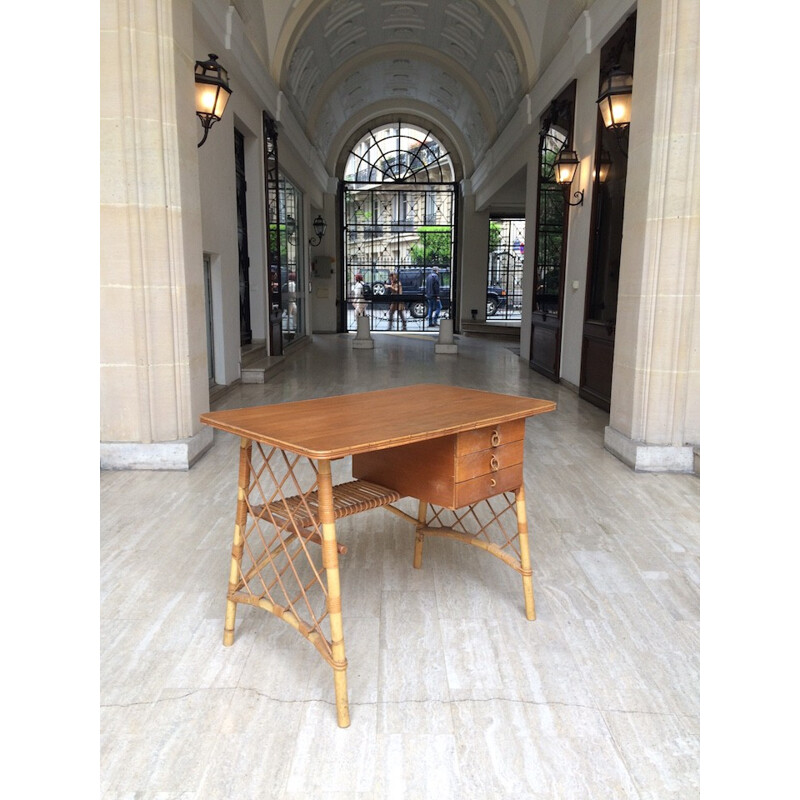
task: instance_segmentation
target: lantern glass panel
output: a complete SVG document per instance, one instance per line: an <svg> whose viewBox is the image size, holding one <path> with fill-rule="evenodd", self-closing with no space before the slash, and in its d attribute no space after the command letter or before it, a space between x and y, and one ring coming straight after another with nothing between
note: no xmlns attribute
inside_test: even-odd
<svg viewBox="0 0 800 800"><path fill-rule="evenodd" d="M630 124L631 118L632 83L633 79L631 74L615 72L611 74L604 84L598 101L604 124L607 128L620 127Z"/></svg>

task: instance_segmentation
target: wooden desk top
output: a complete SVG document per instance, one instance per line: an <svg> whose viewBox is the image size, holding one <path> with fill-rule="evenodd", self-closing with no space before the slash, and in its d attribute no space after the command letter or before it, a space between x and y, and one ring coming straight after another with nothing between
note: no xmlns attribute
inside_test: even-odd
<svg viewBox="0 0 800 800"><path fill-rule="evenodd" d="M199 418L204 424L314 459L336 459L359 453L375 451L493 425L555 410L556 404L551 401L435 384L422 384L332 397L205 413Z"/></svg>

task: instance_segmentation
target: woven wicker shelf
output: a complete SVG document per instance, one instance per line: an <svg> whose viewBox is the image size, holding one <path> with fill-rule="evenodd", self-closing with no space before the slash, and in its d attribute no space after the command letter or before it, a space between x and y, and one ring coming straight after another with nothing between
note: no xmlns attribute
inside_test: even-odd
<svg viewBox="0 0 800 800"><path fill-rule="evenodd" d="M368 481L356 480L333 486L334 518L338 519L360 513L372 509L382 507L402 499L403 495L397 491ZM291 520L299 527L306 528L320 524L318 492L314 491L306 495L281 498L266 505L259 505L252 508L252 515L259 519L271 519L280 526L286 525Z"/></svg>

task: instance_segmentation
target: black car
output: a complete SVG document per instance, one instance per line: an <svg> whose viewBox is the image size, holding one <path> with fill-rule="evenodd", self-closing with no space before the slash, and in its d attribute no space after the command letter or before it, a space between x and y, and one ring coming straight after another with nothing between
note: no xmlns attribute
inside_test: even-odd
<svg viewBox="0 0 800 800"><path fill-rule="evenodd" d="M398 275L403 291L401 300L414 318L424 318L427 310L425 295L425 279L430 270L419 267L398 269ZM374 280L365 282L365 297L375 306L387 305L398 300L389 290L388 283L382 280ZM498 310L506 304L506 291L498 286L489 286L487 290L486 311L487 317L494 315ZM446 269L439 269L440 295L443 312L450 309L450 271Z"/></svg>

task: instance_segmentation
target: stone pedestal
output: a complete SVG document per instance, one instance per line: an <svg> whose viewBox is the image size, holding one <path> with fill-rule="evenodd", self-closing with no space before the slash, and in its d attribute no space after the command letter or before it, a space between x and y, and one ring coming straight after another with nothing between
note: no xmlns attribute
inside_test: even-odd
<svg viewBox="0 0 800 800"><path fill-rule="evenodd" d="M437 342L435 345L435 353L457 354L458 347L454 340L453 329L453 319L441 319L439 325L439 334Z"/></svg>
<svg viewBox="0 0 800 800"><path fill-rule="evenodd" d="M353 343L353 348L370 349L374 349L374 341L371 336L370 325L370 321L368 317L357 317L357 328L356 337Z"/></svg>

